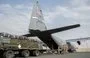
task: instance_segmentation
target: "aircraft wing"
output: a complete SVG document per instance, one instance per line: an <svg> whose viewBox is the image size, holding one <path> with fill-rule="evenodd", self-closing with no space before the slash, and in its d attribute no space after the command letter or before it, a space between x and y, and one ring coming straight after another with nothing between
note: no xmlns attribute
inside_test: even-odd
<svg viewBox="0 0 90 58"><path fill-rule="evenodd" d="M43 31L45 32L49 32L47 33L51 34L63 31L71 29L78 27L80 27L80 24L75 24L77 25L69 25L71 26L62 27L54 29Z"/></svg>

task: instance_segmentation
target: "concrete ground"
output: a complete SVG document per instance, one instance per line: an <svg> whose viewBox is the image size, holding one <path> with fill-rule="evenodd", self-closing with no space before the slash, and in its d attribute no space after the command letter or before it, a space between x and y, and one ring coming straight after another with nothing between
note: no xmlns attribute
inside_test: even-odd
<svg viewBox="0 0 90 58"><path fill-rule="evenodd" d="M41 55L37 57L32 57L34 56L27 57L30 58L90 58L90 52L80 52L82 53L78 52L80 53L69 53L61 55L53 54L47 54ZM16 57L19 58L23 58L21 57Z"/></svg>

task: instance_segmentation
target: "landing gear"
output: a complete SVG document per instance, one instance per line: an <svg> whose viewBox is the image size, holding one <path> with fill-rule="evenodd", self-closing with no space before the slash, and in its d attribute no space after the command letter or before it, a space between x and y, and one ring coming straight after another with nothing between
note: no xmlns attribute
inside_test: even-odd
<svg viewBox="0 0 90 58"><path fill-rule="evenodd" d="M4 52L3 55L4 58L14 58L15 55L13 51L12 50L8 50Z"/></svg>

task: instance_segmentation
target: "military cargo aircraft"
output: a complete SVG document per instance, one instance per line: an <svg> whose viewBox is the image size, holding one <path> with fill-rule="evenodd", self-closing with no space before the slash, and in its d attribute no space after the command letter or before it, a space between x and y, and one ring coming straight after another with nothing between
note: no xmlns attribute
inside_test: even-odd
<svg viewBox="0 0 90 58"><path fill-rule="evenodd" d="M47 30L47 28L44 22L43 23L44 20L41 8L40 7L38 1L36 1L34 5L31 17L29 28L29 34L24 35L22 36L32 37L36 36L42 41L46 44L47 44L47 46L51 49L58 49L58 47L60 44L58 40L53 38L52 39L52 35L50 35L55 33L64 31L69 30L75 28L80 27L80 24L78 24L67 26L62 27L53 29ZM59 44L57 44L58 41Z"/></svg>

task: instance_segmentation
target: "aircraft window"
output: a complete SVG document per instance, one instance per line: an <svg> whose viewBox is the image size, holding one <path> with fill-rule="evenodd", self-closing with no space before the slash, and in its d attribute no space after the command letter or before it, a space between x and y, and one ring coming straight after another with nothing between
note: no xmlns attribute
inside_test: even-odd
<svg viewBox="0 0 90 58"><path fill-rule="evenodd" d="M78 45L80 45L82 43L79 41L77 41Z"/></svg>

